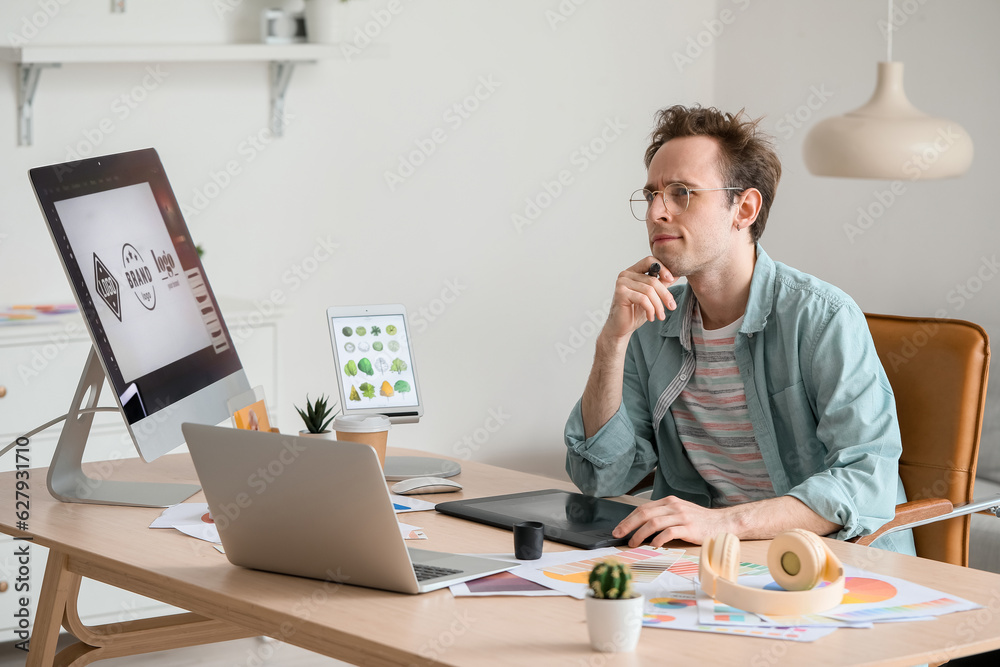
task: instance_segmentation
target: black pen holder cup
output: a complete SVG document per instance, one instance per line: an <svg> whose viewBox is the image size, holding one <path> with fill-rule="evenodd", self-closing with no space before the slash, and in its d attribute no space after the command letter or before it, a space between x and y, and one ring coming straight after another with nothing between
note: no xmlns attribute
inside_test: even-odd
<svg viewBox="0 0 1000 667"><path fill-rule="evenodd" d="M536 521L526 521L514 524L513 529L515 557L520 560L534 560L540 558L543 551L544 529L543 523Z"/></svg>

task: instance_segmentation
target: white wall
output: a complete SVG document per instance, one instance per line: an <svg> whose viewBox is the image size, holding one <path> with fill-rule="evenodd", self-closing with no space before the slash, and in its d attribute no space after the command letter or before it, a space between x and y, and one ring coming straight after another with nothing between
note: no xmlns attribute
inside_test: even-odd
<svg viewBox="0 0 1000 667"><path fill-rule="evenodd" d="M1000 137L995 126L1000 103L1000 54L994 32L1000 21L1000 4L989 0L897 0L899 26L893 37L893 60L905 63L905 88L911 102L923 112L962 124L974 141L975 155L971 170L958 179L898 182L895 195L890 181L814 177L806 170L801 156L803 140L816 120L853 110L868 100L874 90L877 62L886 60L886 45L880 27L887 22L887 3L873 0L846 0L822 3L777 0L752 3L714 43L716 59L715 100L723 108L746 106L751 116L765 116L762 126L776 136L785 171L763 241L770 255L843 287L866 311L921 316L939 315L975 321L1000 341L1000 227L995 199L1000 162ZM865 220L858 208L874 217Z"/></svg>
<svg viewBox="0 0 1000 667"><path fill-rule="evenodd" d="M763 242L771 256L842 286L869 311L956 317L973 320L1000 336L1000 279L982 264L997 253L1000 235L992 199L998 170L996 118L1000 51L989 33L999 22L1000 5L990 0L899 2L907 18L896 35L894 57L906 63L906 90L919 109L958 121L972 134L977 153L971 172L958 180L911 183L862 235L849 238L846 228L890 186L887 182L816 178L807 173L800 155L807 126L821 118L855 108L868 99L885 46L878 28L886 3L873 0L826 2L727 0L696 2L539 0L402 2L403 9L375 39L383 56L298 67L289 90L287 136L255 152L246 141L267 127L267 72L257 64L175 64L161 67L169 76L125 119L114 102L143 80L146 65L72 66L44 72L36 100L35 146L16 147L15 67L0 68L0 148L0 302L66 300L70 295L25 177L28 167L59 162L106 118L115 124L97 150L106 153L156 146L180 201L190 207L228 161L237 160L242 172L201 211L187 218L194 237L207 248L206 267L217 293L264 301L276 289L285 298L280 427L298 428L290 403L336 387L323 310L333 304L400 301L410 308L418 362L428 402L424 421L393 430L391 443L562 475L562 424L583 387L593 353L593 318L601 318L617 272L648 252L641 226L631 219L623 200L644 176L641 160L654 110L675 103L705 103L767 116L762 126L777 136L785 173ZM258 12L274 2L245 0L221 18L208 0L129 0L126 15L111 15L106 0L71 0L32 41L39 43L219 42L254 39ZM392 191L383 177L437 127L448 137L413 175ZM531 225L517 231L510 220L565 169L574 180ZM46 0L9 0L0 6L4 43ZM475 92L481 76L500 84L459 127L444 118L449 109ZM290 274L327 237L339 247L305 282ZM591 163L577 152L617 119L626 129ZM814 88L832 93L816 110L805 112ZM565 22L549 23L560 7L577 7ZM496 433L487 433L491 411L505 415ZM959 296L955 286L981 287L970 300ZM798 111L805 127L783 118Z"/></svg>
<svg viewBox="0 0 1000 667"><path fill-rule="evenodd" d="M853 110L868 100L875 88L876 62L886 60L887 3L882 0L847 0L803 3L790 0L772 0L749 4L713 43L716 61L714 100L723 108L746 107L778 140L784 173L763 243L772 256L843 287L866 311L918 316L941 316L973 321L983 326L995 342L1000 339L1000 226L995 199L1000 162L1000 136L996 125L1000 104L1000 49L994 33L1000 22L1000 4L992 0L896 0L896 30L893 35L893 60L905 63L905 88L910 101L923 112L960 123L972 137L976 153L970 170L960 178L934 181L902 181L894 189L891 181L821 178L809 174L800 155L808 128L819 119ZM983 446L996 446L988 439L1000 429L1000 373L994 363L986 411ZM746 4L746 0L719 0L719 9ZM860 209L873 217L862 220Z"/></svg>
<svg viewBox="0 0 1000 667"><path fill-rule="evenodd" d="M0 302L65 301L71 297L25 176L30 167L62 161L110 118L115 130L100 139L99 154L156 146L181 203L192 208L216 172L235 159L242 172L198 213L187 217L193 236L206 247L205 265L217 294L264 301L277 289L284 299L280 425L285 431L299 428L290 404L336 387L324 310L334 304L402 302L409 308L428 411L420 424L397 427L390 443L563 475L562 425L588 373L595 334L587 314L601 310L619 270L647 252L640 224L631 219L624 200L644 177L642 157L653 111L667 103L707 100L712 90L712 53L701 57L689 77L671 68L670 54L686 37L685 27L713 16L713 5L691 2L672 7L650 0L609 3L539 0L402 2L402 9L375 39L384 56L298 67L286 100L291 119L286 135L256 152L246 140L267 127L267 70L260 64L167 64L163 82L122 119L120 99L143 81L146 65L70 65L43 73L37 95L34 146L16 147L15 67L0 68L0 222ZM108 0L70 0L31 42L36 44L217 42L254 39L259 9L277 3L246 0L221 18L208 0L129 0L125 15L110 15ZM448 137L413 175L392 191L383 177L437 127ZM517 231L511 220L564 169L573 179L532 224ZM5 45L47 0L8 0L0 5L0 25ZM476 91L482 77L500 85L459 125L444 114ZM314 254L321 237L339 245L333 257L303 281L293 278L292 268ZM493 410L505 423L494 434L485 431ZM602 154L589 161L579 150L592 142ZM559 6L576 9L565 21L553 21Z"/></svg>

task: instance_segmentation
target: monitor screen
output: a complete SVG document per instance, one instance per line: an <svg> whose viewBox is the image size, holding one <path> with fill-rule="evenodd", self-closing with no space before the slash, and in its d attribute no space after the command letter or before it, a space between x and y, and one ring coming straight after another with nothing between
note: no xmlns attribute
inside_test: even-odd
<svg viewBox="0 0 1000 667"><path fill-rule="evenodd" d="M218 424L228 418L227 399L249 388L239 359L196 250L156 152L150 149L33 169L30 173L38 200L107 377L141 455L148 461L183 443L180 425L183 421Z"/></svg>

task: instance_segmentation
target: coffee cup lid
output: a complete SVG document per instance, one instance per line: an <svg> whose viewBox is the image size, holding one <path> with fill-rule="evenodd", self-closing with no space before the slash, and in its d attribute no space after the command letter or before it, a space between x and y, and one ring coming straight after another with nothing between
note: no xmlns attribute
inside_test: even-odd
<svg viewBox="0 0 1000 667"><path fill-rule="evenodd" d="M390 430L391 422L389 418L382 415L342 415L335 418L332 425L334 431L350 433L366 433Z"/></svg>

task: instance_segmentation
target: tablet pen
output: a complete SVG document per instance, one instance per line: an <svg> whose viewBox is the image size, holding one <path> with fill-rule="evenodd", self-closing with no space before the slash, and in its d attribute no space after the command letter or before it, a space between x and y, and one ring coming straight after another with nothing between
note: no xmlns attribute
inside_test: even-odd
<svg viewBox="0 0 1000 667"><path fill-rule="evenodd" d="M660 264L656 262L652 263L646 273L649 277L659 278Z"/></svg>

